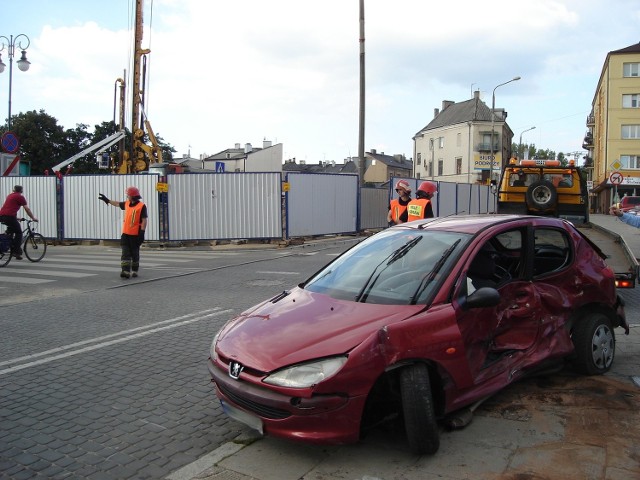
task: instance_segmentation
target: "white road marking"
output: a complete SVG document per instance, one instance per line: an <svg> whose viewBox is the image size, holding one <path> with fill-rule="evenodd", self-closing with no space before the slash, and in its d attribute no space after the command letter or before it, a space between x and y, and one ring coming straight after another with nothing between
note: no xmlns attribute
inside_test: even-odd
<svg viewBox="0 0 640 480"><path fill-rule="evenodd" d="M23 273L33 275L43 275L61 277L75 278L79 278L96 275L97 274L89 273L72 272L56 270L40 270L27 267L25 268L17 268L5 267L2 269L2 273Z"/></svg>
<svg viewBox="0 0 640 480"><path fill-rule="evenodd" d="M59 347L39 353L0 362L0 366L13 364L28 360L32 361L0 370L0 376L65 358L143 337L152 334L186 325L202 320L233 312L233 309L221 310L217 307L213 309L197 312L172 319L103 336ZM111 340L106 340L114 337L121 337ZM84 344L89 346L81 348ZM57 352L66 352L57 354Z"/></svg>
<svg viewBox="0 0 640 480"><path fill-rule="evenodd" d="M8 276L0 275L0 282L18 283L25 284L39 284L56 281L52 279L48 280L31 278L26 277L12 276Z"/></svg>
<svg viewBox="0 0 640 480"><path fill-rule="evenodd" d="M299 272L281 271L258 271L255 273L260 274L264 274L283 275L299 275Z"/></svg>

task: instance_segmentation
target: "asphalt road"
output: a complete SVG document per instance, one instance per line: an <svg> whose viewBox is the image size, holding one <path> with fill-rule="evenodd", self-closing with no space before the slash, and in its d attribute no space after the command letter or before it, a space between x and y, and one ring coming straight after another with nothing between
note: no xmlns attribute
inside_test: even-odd
<svg viewBox="0 0 640 480"><path fill-rule="evenodd" d="M223 414L214 395L205 363L213 335L230 316L303 280L354 242L353 238L283 249L191 249L143 250L140 278L128 280L119 278L119 249L114 247L51 246L42 262L12 261L0 274L0 479L49 478L118 479L162 478L237 436L244 428Z"/></svg>

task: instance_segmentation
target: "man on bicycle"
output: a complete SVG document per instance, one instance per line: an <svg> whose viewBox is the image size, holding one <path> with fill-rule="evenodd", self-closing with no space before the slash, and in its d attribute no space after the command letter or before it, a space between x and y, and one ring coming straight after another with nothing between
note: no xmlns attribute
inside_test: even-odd
<svg viewBox="0 0 640 480"><path fill-rule="evenodd" d="M7 233L13 236L11 244L11 253L16 260L22 260L22 229L18 220L17 214L21 207L22 207L31 219L35 222L39 221L33 214L27 204L26 198L22 195L23 187L19 185L15 185L12 193L7 196L5 201L0 210L0 222L7 225Z"/></svg>

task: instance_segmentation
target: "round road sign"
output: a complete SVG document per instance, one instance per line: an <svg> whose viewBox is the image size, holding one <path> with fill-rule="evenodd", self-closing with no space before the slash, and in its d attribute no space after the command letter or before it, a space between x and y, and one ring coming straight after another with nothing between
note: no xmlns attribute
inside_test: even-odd
<svg viewBox="0 0 640 480"><path fill-rule="evenodd" d="M0 142L4 150L8 153L12 154L17 152L20 146L18 138L13 132L5 132L0 139Z"/></svg>
<svg viewBox="0 0 640 480"><path fill-rule="evenodd" d="M619 172L612 172L609 178L610 182L614 185L618 185L622 184L624 178L622 174Z"/></svg>

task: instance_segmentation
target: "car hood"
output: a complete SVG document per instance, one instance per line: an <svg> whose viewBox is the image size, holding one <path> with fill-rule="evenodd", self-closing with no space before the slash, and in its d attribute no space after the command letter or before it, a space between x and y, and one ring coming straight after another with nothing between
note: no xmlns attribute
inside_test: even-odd
<svg viewBox="0 0 640 480"><path fill-rule="evenodd" d="M218 353L228 358L238 361L247 367L267 372L286 366L318 358L346 353L383 326L403 320L424 309L424 305L390 305L370 304L334 299L326 295L312 292L296 287L288 295L274 303L267 301L241 314L226 324L220 332L217 345Z"/></svg>

